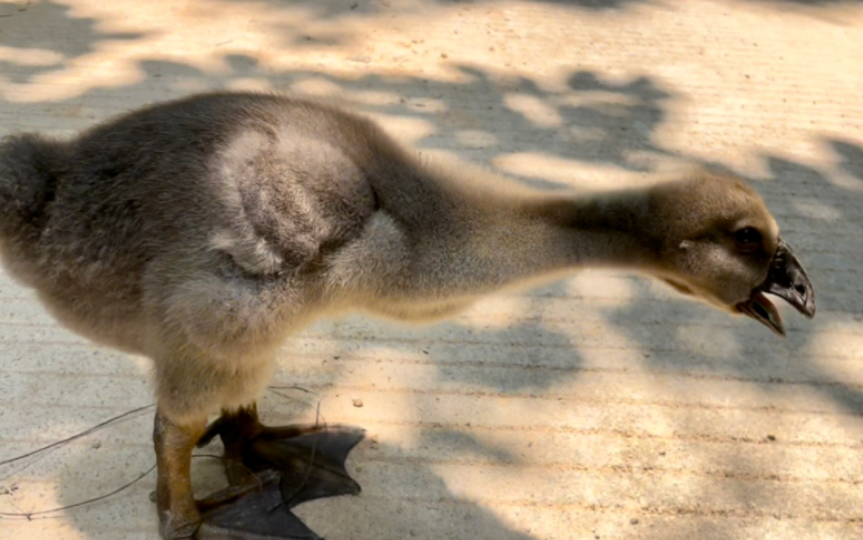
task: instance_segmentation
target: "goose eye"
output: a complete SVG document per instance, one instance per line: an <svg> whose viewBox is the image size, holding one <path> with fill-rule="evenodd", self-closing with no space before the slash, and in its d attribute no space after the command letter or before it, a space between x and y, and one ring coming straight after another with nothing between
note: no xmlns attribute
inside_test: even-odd
<svg viewBox="0 0 863 540"><path fill-rule="evenodd" d="M754 227L747 227L740 229L733 234L740 250L747 253L756 251L761 246L762 238L761 234Z"/></svg>

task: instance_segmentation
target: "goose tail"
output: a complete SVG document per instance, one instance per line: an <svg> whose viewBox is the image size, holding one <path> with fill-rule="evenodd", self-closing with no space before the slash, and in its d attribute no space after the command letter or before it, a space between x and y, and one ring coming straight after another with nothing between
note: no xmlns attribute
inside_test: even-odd
<svg viewBox="0 0 863 540"><path fill-rule="evenodd" d="M53 199L59 162L59 145L34 134L19 134L0 139L0 237L6 241L15 236L30 235L38 230L43 222L47 204Z"/></svg>

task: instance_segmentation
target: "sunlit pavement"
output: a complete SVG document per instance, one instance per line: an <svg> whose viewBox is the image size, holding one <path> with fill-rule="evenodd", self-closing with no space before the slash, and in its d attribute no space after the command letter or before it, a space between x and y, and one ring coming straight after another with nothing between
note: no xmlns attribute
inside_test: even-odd
<svg viewBox="0 0 863 540"><path fill-rule="evenodd" d="M202 90L230 88L284 91L339 100L379 119L390 130L422 151L450 153L545 187L591 189L634 183L680 162L696 161L732 170L751 180L765 198L817 288L819 314L812 322L783 307L790 335L781 341L760 325L681 300L662 285L626 274L590 271L535 291L490 299L451 323L428 328L398 327L358 317L318 324L287 343L274 385L304 387L271 392L260 406L269 423L312 421L318 404L326 422L363 425L370 435L353 453L348 467L364 487L362 496L309 503L298 510L311 527L329 540L440 539L795 539L863 538L863 286L859 277L863 250L863 2L770 0L571 0L496 1L342 0L124 0L0 1L0 133L39 129L62 137L129 108ZM0 461L31 451L152 401L145 362L92 346L55 325L27 292L2 278L0 290ZM147 471L155 461L151 446L151 410L36 458L0 467L0 513L24 515L73 504L112 492ZM157 539L153 472L124 491L82 508L0 521L0 538L7 539ZM220 485L219 462L203 456L194 462L200 495Z"/></svg>

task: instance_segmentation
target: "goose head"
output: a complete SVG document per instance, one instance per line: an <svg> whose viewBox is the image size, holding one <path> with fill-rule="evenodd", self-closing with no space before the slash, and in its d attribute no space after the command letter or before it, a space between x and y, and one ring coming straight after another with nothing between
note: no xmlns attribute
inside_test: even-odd
<svg viewBox="0 0 863 540"><path fill-rule="evenodd" d="M726 311L744 314L762 323L781 336L785 335L784 325L778 311L766 294L777 295L810 319L816 312L814 289L803 267L779 233L779 229L763 200L753 189L736 177L726 174L700 170L687 175L685 180L658 185L651 191L650 204L654 233L659 232L661 239L655 243L659 252L658 276L678 291Z"/></svg>

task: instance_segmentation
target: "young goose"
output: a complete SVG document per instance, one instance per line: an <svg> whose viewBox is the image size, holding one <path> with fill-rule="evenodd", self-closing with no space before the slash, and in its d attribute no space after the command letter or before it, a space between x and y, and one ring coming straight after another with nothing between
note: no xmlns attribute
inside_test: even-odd
<svg viewBox="0 0 863 540"><path fill-rule="evenodd" d="M204 439L221 432L229 458L250 459L245 449L256 438L276 439L302 433L300 428L263 428L253 406L270 379L276 350L288 334L317 316L354 308L397 319L426 320L449 316L477 298L511 286L554 278L579 267L616 267L645 273L666 281L677 290L727 312L747 314L782 334L782 320L763 292L778 294L810 318L815 314L814 291L802 267L779 236L777 225L758 194L730 175L699 171L651 187L588 195L540 193L462 165L438 166L422 163L369 120L331 106L272 95L220 92L152 106L96 127L66 142L28 134L9 137L0 146L0 252L10 274L33 290L59 322L98 342L153 359L157 408L154 437L158 463L157 504L163 538L222 538L219 526L204 526L189 483L190 454L204 434L209 413L225 412ZM259 538L251 531L231 538Z"/></svg>

